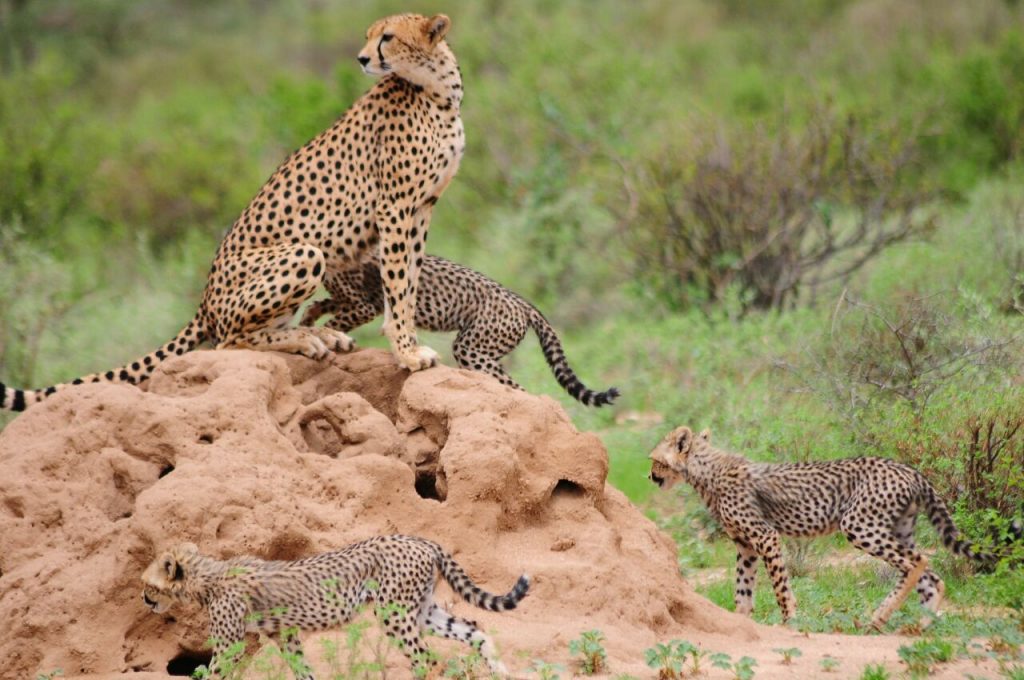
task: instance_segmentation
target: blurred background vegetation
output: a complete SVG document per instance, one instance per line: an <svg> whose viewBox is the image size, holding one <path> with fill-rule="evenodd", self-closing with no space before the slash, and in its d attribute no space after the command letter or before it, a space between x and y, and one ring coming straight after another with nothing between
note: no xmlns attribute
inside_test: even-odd
<svg viewBox="0 0 1024 680"><path fill-rule="evenodd" d="M1020 304L1024 285L1024 3L1013 0L580 0L328 2L324 0L0 0L0 375L9 385L40 386L124 363L171 337L194 312L218 239L285 156L332 122L371 84L354 61L370 21L397 11L446 12L454 21L449 39L464 73L468 150L458 176L435 211L429 250L479 269L533 300L562 331L570 360L589 387L622 387L620 405L589 412L560 392L532 340L509 358L509 370L532 391L550 394L567 406L579 426L601 432L612 454L612 481L639 502L649 494L644 455L671 425L712 426L716 442L764 459L809 459L866 453L899 456L933 477L970 527L995 523L989 508L1012 513L1024 499L1024 386ZM375 331L365 331L361 343L382 346Z"/></svg>

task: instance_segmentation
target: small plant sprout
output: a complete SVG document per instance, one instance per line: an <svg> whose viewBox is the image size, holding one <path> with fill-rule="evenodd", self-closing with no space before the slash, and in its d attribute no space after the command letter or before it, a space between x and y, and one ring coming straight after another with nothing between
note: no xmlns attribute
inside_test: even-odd
<svg viewBox="0 0 1024 680"><path fill-rule="evenodd" d="M603 644L606 638L603 633L598 630L590 630L582 633L580 638L571 640L569 644L569 651L573 657L580 657L579 664L584 675L594 675L606 669L607 661L607 654Z"/></svg>
<svg viewBox="0 0 1024 680"><path fill-rule="evenodd" d="M823 672L830 673L836 671L840 664L839 660L829 655L826 655L818 662Z"/></svg>
<svg viewBox="0 0 1024 680"><path fill-rule="evenodd" d="M680 657L677 653L676 647L671 643L658 643L653 647L645 650L645 660L648 666L657 671L659 680L675 680L681 677L685 657Z"/></svg>
<svg viewBox="0 0 1024 680"><path fill-rule="evenodd" d="M881 664L872 664L865 666L861 673L860 680L890 680L891 675L887 669Z"/></svg>
<svg viewBox="0 0 1024 680"><path fill-rule="evenodd" d="M558 664L552 664L539 659L535 659L530 669L535 673L540 680L560 680L560 673L565 671L564 667Z"/></svg>
<svg viewBox="0 0 1024 680"><path fill-rule="evenodd" d="M785 665L792 665L794 659L803 655L800 649L794 647L792 648L775 648L773 651L783 656L782 663Z"/></svg>
<svg viewBox="0 0 1024 680"><path fill-rule="evenodd" d="M754 676L754 672L753 667L757 665L756 660L748 656L741 657L738 661L733 662L730 655L726 653L719 652L711 655L710 660L713 666L732 672L732 677L736 680L751 680Z"/></svg>
<svg viewBox="0 0 1024 680"><path fill-rule="evenodd" d="M676 641L676 652L682 657L689 656L691 660L692 672L693 675L699 675L701 672L701 660L707 656L708 652L693 644L687 641Z"/></svg>

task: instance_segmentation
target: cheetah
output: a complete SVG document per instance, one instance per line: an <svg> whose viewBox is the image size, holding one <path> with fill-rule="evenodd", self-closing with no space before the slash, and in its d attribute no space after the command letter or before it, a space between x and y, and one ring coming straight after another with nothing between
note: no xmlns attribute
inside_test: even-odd
<svg viewBox="0 0 1024 680"><path fill-rule="evenodd" d="M153 352L119 368L38 390L13 389L0 383L0 410L22 411L69 385L107 381L138 384L149 378L157 365L170 356L183 354L206 340L218 348L245 348L298 353L320 361L332 351L349 351L354 344L347 335L331 329L288 326L302 302L314 293L326 275L357 267L375 257L380 263L387 336L400 364L413 372L436 364L437 353L417 342L413 321L418 276L433 207L456 173L466 146L460 113L463 89L456 58L444 39L450 27L449 17L402 14L378 20L366 31L367 42L356 58L365 73L380 79L332 126L291 155L275 172L227 232L216 253L198 311L174 339Z"/></svg>
<svg viewBox="0 0 1024 680"><path fill-rule="evenodd" d="M794 616L796 604L780 552L780 535L806 537L842 532L854 546L889 563L901 572L902 578L874 613L871 625L879 631L915 586L923 606L935 615L945 591L944 583L928 565L927 559L915 548L914 529L918 512L924 511L950 551L975 560L994 561L996 556L978 551L962 538L932 484L917 470L892 460L876 457L860 457L819 462L770 464L749 462L745 457L713 448L708 429L697 436L684 425L670 432L649 455L652 462L650 480L666 490L681 480L689 482L738 548L734 601L736 612L747 615L752 612L757 557L761 558L772 581L774 592L784 621Z"/></svg>
<svg viewBox="0 0 1024 680"><path fill-rule="evenodd" d="M566 360L559 338L545 317L529 302L481 273L439 257L426 255L423 262L414 319L417 327L438 332L458 331L453 346L453 354L460 367L487 373L514 389L523 389L505 371L499 360L520 344L529 327L533 329L540 340L543 353L559 384L573 397L585 405L598 407L612 403L620 392L613 387L601 393L590 390L578 379ZM378 266L368 261L362 268L328 274L324 283L332 297L314 303L306 312L301 324L311 326L322 315L333 314L326 327L347 333L379 316L385 308Z"/></svg>
<svg viewBox="0 0 1024 680"><path fill-rule="evenodd" d="M220 560L201 554L193 543L182 543L159 555L143 572L143 603L155 613L163 613L176 601L193 601L208 609L214 652L209 668L215 675L222 669L225 651L249 632L262 632L273 638L290 658L290 664L297 680L312 680L313 674L304 658L298 630L316 631L339 626L351 620L360 606L373 600L387 635L398 643L415 668L422 668L429 658L421 637L422 630L477 646L494 674L504 677L509 673L497 655L491 640L470 620L450 615L435 603L433 591L438 572L465 601L482 609L499 612L516 608L529 589L530 577L522 575L509 593L497 597L477 587L448 552L432 541L412 536L390 535L374 537L337 550L294 561L267 561L247 556Z"/></svg>

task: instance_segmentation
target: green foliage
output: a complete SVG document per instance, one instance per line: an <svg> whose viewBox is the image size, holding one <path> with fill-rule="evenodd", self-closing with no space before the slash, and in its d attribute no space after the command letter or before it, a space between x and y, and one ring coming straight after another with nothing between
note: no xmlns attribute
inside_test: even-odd
<svg viewBox="0 0 1024 680"><path fill-rule="evenodd" d="M47 673L38 673L35 678L35 680L54 680L59 677L63 676L64 674L62 669L56 669Z"/></svg>
<svg viewBox="0 0 1024 680"><path fill-rule="evenodd" d="M803 655L800 649L793 647L795 648L776 648L771 650L783 656L782 663L785 665L791 665L794 659Z"/></svg>
<svg viewBox="0 0 1024 680"><path fill-rule="evenodd" d="M578 661L581 672L585 675L593 675L607 671L607 653L603 645L605 638L604 634L598 630L589 630L581 633L580 637L569 642L569 651L574 658L579 657Z"/></svg>
<svg viewBox="0 0 1024 680"><path fill-rule="evenodd" d="M652 648L645 650L645 661L649 667L658 671L658 677L663 680L668 680L684 677L684 668L689 658L691 665L691 673L695 676L701 673L700 662L708 653L687 641L674 640L667 643L658 643Z"/></svg>
<svg viewBox="0 0 1024 680"><path fill-rule="evenodd" d="M836 671L840 665L840 661L829 655L820 658L819 665L822 671L826 673L831 673Z"/></svg>
<svg viewBox="0 0 1024 680"><path fill-rule="evenodd" d="M864 667L859 680L889 680L891 676L890 672L881 664L869 664Z"/></svg>
<svg viewBox="0 0 1024 680"><path fill-rule="evenodd" d="M954 657L954 649L952 643L946 640L926 639L920 639L909 645L899 646L898 654L902 662L906 665L911 677L924 677L930 674L935 664L949 662Z"/></svg>
<svg viewBox="0 0 1024 680"><path fill-rule="evenodd" d="M558 664L553 664L536 658L529 669L534 672L540 680L560 680L560 673L565 671L564 667Z"/></svg>
<svg viewBox="0 0 1024 680"><path fill-rule="evenodd" d="M734 662L729 654L721 652L710 655L710 659L713 666L723 669L732 673L732 677L736 680L751 680L755 674L753 668L757 663L755 659L745 656Z"/></svg>

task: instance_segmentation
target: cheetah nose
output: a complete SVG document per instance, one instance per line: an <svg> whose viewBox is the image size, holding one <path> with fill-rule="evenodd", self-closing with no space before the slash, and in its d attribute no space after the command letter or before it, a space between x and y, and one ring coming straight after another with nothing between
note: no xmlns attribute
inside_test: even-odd
<svg viewBox="0 0 1024 680"><path fill-rule="evenodd" d="M360 55L356 58L360 64L365 67L370 61L370 57Z"/></svg>

